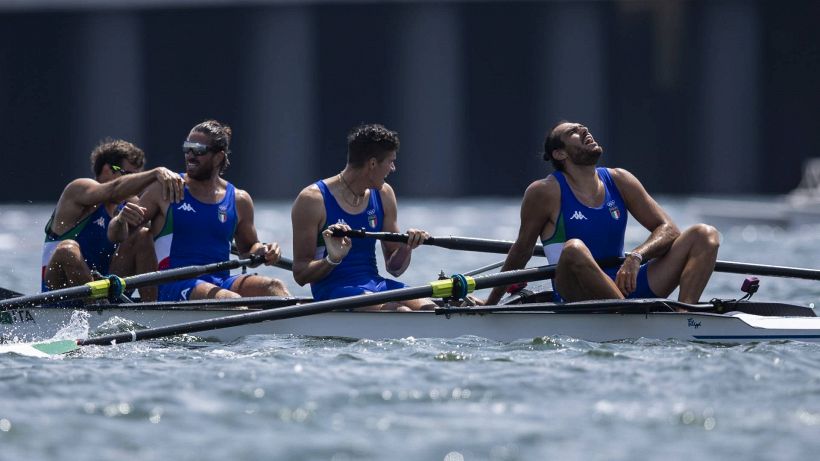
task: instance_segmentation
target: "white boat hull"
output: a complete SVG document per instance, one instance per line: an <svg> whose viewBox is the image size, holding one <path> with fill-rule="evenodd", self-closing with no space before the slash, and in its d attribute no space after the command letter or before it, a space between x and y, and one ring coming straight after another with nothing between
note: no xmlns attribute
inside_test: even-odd
<svg viewBox="0 0 820 461"><path fill-rule="evenodd" d="M287 334L308 336L382 339L416 337L452 338L469 335L504 341L559 335L600 342L637 338L673 339L728 343L738 343L754 341L787 340L820 342L820 317L776 317L745 314L676 313L670 312L636 313L627 314L607 313L498 312L494 313L438 315L432 312L333 312L281 320L263 322L196 333L198 338L228 342L251 334ZM0 342L17 342L53 339L74 339L78 335L118 332L132 328L125 320L132 322L138 327L158 327L248 312L240 309L148 309L108 308L97 311L78 311L55 308L28 308L0 312ZM77 322L78 317L86 320Z"/></svg>

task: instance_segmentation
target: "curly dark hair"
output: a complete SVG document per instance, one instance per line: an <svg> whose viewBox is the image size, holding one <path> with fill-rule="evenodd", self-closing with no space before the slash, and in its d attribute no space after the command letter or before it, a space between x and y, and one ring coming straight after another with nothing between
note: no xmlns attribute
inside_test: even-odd
<svg viewBox="0 0 820 461"><path fill-rule="evenodd" d="M145 156L143 151L133 144L125 140L117 139L105 138L91 152L90 159L92 170L95 176L99 176L105 164L121 167L123 160L126 160L135 166L141 169L145 163Z"/></svg>
<svg viewBox="0 0 820 461"><path fill-rule="evenodd" d="M564 123L568 123L567 120L561 120L548 132L545 138L544 146L543 159L546 161L550 161L554 169L558 171L564 171L564 165L562 161L557 160L552 156L552 152L557 149L561 149L565 146L564 142L560 139L560 134L556 132L557 127Z"/></svg>
<svg viewBox="0 0 820 461"><path fill-rule="evenodd" d="M229 155L231 155L230 144L232 136L232 131L231 127L216 120L211 119L202 122L193 127L191 131L205 134L209 136L210 140L210 149L215 152L224 151L225 155L224 159L219 167L219 174L223 174L230 164Z"/></svg>
<svg viewBox="0 0 820 461"><path fill-rule="evenodd" d="M371 158L375 158L380 162L386 158L391 152L398 151L400 144L398 133L390 130L379 124L362 124L352 129L348 135L347 139L348 147L348 164L357 168L362 166Z"/></svg>

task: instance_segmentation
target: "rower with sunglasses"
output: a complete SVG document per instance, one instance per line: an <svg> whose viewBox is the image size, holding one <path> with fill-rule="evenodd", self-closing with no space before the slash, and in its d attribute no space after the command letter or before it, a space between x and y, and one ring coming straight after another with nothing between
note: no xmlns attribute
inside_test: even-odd
<svg viewBox="0 0 820 461"><path fill-rule="evenodd" d="M64 188L53 213L45 228L45 241L42 254L41 289L45 291L84 284L93 280L92 272L125 276L156 270L152 239L147 229L136 233L118 245L108 240L107 233L113 215L118 213L124 221L136 224L143 220L143 211L136 203L138 194L151 184L156 184L165 196L176 202L182 195L182 181L174 172L162 167L143 172L145 157L142 150L127 141L106 139L93 150L90 157L94 178L81 178L73 180ZM139 293L144 300L156 300L156 289L145 288Z"/></svg>
<svg viewBox="0 0 820 461"><path fill-rule="evenodd" d="M183 200L179 203L171 203L158 186L149 187L138 203L146 210L144 219L149 220L160 270L185 266L209 264L230 259L231 243L234 239L242 257L252 254L264 254L266 266L276 263L281 256L279 244L260 244L255 227L253 201L248 193L235 187L221 176L229 165L230 145L232 131L230 127L215 120L207 120L193 127L183 145L185 164ZM211 298L228 298L244 296L285 296L290 294L282 281L263 276L246 274L233 276L226 272L200 276L196 279L173 282L159 287L159 300L172 301ZM115 218L109 229L109 237L116 242L128 236L127 228Z"/></svg>

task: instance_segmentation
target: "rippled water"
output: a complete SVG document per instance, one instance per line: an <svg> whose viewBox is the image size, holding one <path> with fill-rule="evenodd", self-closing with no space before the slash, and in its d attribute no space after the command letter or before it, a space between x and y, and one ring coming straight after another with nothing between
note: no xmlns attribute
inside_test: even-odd
<svg viewBox="0 0 820 461"><path fill-rule="evenodd" d="M526 338L506 344L471 336L450 340L425 338L379 341L253 335L231 344L178 341L155 341L108 347L87 347L76 353L53 360L0 354L0 460L36 459L245 460L274 459L337 460L382 459L432 460L629 459L809 459L820 447L820 345L797 343L763 343L743 345L716 345L643 339L603 344L562 337ZM513 200L401 203L400 224L428 229L433 234L512 239L517 229L518 204ZM804 227L788 230L742 226L724 229L720 259L811 267L820 262L820 228ZM41 231L50 210L47 206L0 206L0 286L28 293L37 289ZM438 272L463 272L504 258L500 255L457 252L422 246L403 281L415 286L435 278ZM806 305L820 301L820 283L764 278L758 298L784 300ZM290 246L289 203L256 204L260 237ZM743 276L718 274L704 296L736 296ZM682 227L698 219L684 201L662 200ZM631 221L626 244L635 246L647 235ZM260 272L291 281L283 270L264 268ZM309 292L290 283L297 295Z"/></svg>

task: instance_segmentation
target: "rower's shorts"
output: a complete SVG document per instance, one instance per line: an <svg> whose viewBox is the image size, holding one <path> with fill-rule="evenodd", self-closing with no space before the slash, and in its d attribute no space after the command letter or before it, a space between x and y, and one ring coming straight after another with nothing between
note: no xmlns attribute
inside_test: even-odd
<svg viewBox="0 0 820 461"><path fill-rule="evenodd" d="M332 287L319 292L313 291L313 297L315 301L341 298L371 293L382 292L406 287L405 284L394 280L378 277L378 278L351 284Z"/></svg>
<svg viewBox="0 0 820 461"><path fill-rule="evenodd" d="M198 285L204 282L212 284L226 290L230 290L236 279L243 276L243 274L239 274L225 278L212 274L208 274L195 279L184 280L162 285L158 287L158 301L178 301L187 300L191 291Z"/></svg>
<svg viewBox="0 0 820 461"><path fill-rule="evenodd" d="M651 289L648 282L648 263L644 263L640 267L636 282L636 289L625 299L648 298L656 298L658 297ZM619 267L612 267L603 270L614 281ZM554 298L555 302L563 303L565 301L560 295L557 290L554 290Z"/></svg>

